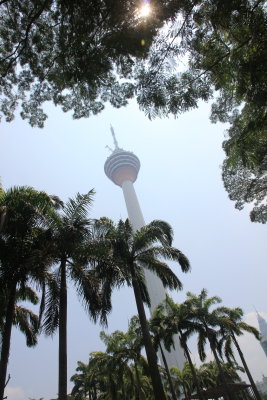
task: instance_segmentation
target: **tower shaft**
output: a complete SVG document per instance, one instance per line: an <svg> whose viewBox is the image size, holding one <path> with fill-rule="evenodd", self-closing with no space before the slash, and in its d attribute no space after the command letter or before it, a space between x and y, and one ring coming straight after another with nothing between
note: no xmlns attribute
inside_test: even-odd
<svg viewBox="0 0 267 400"><path fill-rule="evenodd" d="M145 226L145 222L134 188L133 184L137 178L140 167L140 162L137 156L130 152L119 148L113 128L110 129L113 137L115 148L111 155L108 158L105 163L104 169L107 176L114 183L122 188L128 213L128 216L134 231L136 231ZM163 284L159 277L152 272L144 268L144 272L146 284L151 303L150 312L152 312L166 297L166 293ZM174 348L169 352L162 346L167 363L169 367L175 366L182 370L185 360L184 354L181 347L178 335L174 335L173 340L174 344Z"/></svg>
<svg viewBox="0 0 267 400"><path fill-rule="evenodd" d="M144 226L145 226L145 222L139 203L133 184L130 180L124 180L122 183L122 188L127 209L129 219L135 232ZM151 305L150 312L152 313L155 308L166 298L166 292L161 280L152 272L144 268L145 279L147 288L150 298ZM178 335L174 335L173 339L175 348L170 352L163 348L164 353L169 367L176 366L180 369L182 369L185 361L184 355L180 345L180 343ZM159 355L159 356L161 360L161 356Z"/></svg>

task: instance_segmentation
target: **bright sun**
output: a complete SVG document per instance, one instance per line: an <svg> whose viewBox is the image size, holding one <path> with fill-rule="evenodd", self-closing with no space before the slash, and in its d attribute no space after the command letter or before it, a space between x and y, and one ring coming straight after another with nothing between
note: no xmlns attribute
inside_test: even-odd
<svg viewBox="0 0 267 400"><path fill-rule="evenodd" d="M139 13L140 17L146 17L150 14L151 10L150 5L147 3L143 5L140 9Z"/></svg>

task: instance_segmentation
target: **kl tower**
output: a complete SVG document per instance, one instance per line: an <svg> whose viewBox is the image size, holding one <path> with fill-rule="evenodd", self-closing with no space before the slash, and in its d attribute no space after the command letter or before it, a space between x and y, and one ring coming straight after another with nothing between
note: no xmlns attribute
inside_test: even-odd
<svg viewBox="0 0 267 400"><path fill-rule="evenodd" d="M111 126L111 132L113 137L115 148L112 153L107 159L104 166L105 173L111 181L122 188L129 218L134 231L138 230L146 224L136 195L133 183L136 181L140 167L140 162L137 156L131 152L119 148L113 128ZM156 306L166 298L166 292L160 279L151 271L144 269L145 279L147 288L150 298L151 303L150 312L152 313ZM178 335L174 335L174 344L175 348L169 352L165 349L164 353L169 367L176 366L180 369L182 369L185 361L184 355L180 345Z"/></svg>

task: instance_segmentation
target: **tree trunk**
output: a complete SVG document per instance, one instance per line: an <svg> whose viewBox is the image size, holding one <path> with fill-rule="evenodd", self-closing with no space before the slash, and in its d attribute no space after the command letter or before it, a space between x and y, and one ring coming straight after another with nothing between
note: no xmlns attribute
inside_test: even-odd
<svg viewBox="0 0 267 400"><path fill-rule="evenodd" d="M136 394L136 398L137 400L141 400L143 396L141 394L141 386L139 373L138 368L136 361L134 361L134 365L136 377L137 387Z"/></svg>
<svg viewBox="0 0 267 400"><path fill-rule="evenodd" d="M117 389L113 379L111 375L109 375L110 388L110 392L112 399L113 400L117 400Z"/></svg>
<svg viewBox="0 0 267 400"><path fill-rule="evenodd" d="M60 267L60 289L59 312L59 369L58 392L58 400L67 400L67 293L66 270L66 260L62 260Z"/></svg>
<svg viewBox="0 0 267 400"><path fill-rule="evenodd" d="M206 322L204 321L202 321L207 335L208 341L209 341L211 350L213 354L219 371L219 375L222 383L225 388L226 395L229 399L230 400L235 400L235 396L231 391L228 386L223 369L222 368L221 363L218 356L214 343L213 339L210 335L209 331L209 327L208 327Z"/></svg>
<svg viewBox="0 0 267 400"><path fill-rule="evenodd" d="M186 343L183 343L182 339L181 341L181 332L180 335L180 343L181 343L185 353L187 359L191 370L194 383L195 384L197 393L200 400L204 400L199 383L196 373L195 368L192 362L190 354Z"/></svg>
<svg viewBox="0 0 267 400"><path fill-rule="evenodd" d="M224 372L222 368L221 363L217 354L217 352L212 342L212 339L211 341L208 334L208 341L209 339L211 349L213 354L215 358L216 363L218 368L220 377L223 385L225 386L225 390L226 394L229 399L230 400L235 400L235 396L234 395L229 388L226 380Z"/></svg>
<svg viewBox="0 0 267 400"><path fill-rule="evenodd" d="M252 376L246 362L243 354L241 350L234 334L232 332L232 337L242 362L245 370L248 377L254 393L257 400L262 400L260 395L258 391Z"/></svg>
<svg viewBox="0 0 267 400"><path fill-rule="evenodd" d="M161 379L157 363L157 358L156 353L152 344L152 343L146 318L145 311L142 299L140 288L138 283L135 279L134 275L134 271L132 269L132 283L134 291L136 303L142 331L147 358L150 372L155 400L166 400L166 398Z"/></svg>
<svg viewBox="0 0 267 400"><path fill-rule="evenodd" d="M162 358L166 372L170 387L170 389L173 400L177 400L177 399L173 385L173 384L169 369L166 359L165 355L162 348L161 344L159 341L159 346Z"/></svg>
<svg viewBox="0 0 267 400"><path fill-rule="evenodd" d="M9 298L6 311L6 316L5 321L2 338L1 354L0 367L0 399L3 400L6 383L7 368L9 357L10 346L11 338L11 334L14 316L15 305L16 297L16 282L13 282L9 292Z"/></svg>
<svg viewBox="0 0 267 400"><path fill-rule="evenodd" d="M185 385L182 379L182 385L184 393L185 399L188 400L190 399L190 397L187 390Z"/></svg>
<svg viewBox="0 0 267 400"><path fill-rule="evenodd" d="M123 373L122 376L122 380L121 384L122 390L122 398L123 400L127 400L127 397L125 391L125 387Z"/></svg>

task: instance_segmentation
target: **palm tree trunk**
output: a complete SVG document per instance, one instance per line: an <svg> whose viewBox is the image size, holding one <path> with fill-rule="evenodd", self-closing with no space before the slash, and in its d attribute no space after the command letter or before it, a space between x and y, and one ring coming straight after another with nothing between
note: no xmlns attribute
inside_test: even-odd
<svg viewBox="0 0 267 400"><path fill-rule="evenodd" d="M0 399L3 400L4 398L4 393L6 385L7 365L8 365L10 346L11 338L11 334L13 322L15 306L16 296L16 282L13 282L9 293L9 300L7 306L6 315L3 333L2 338L1 355L0 366Z"/></svg>
<svg viewBox="0 0 267 400"><path fill-rule="evenodd" d="M208 334L208 339L210 343L210 346L216 362L218 368L221 381L225 388L225 391L229 400L235 400L235 398L234 394L230 391L226 380L224 372L222 368L221 363L217 354L217 352L212 342L212 339L211 341Z"/></svg>
<svg viewBox="0 0 267 400"><path fill-rule="evenodd" d="M254 393L257 400L261 400L261 397L258 391L252 376L246 362L243 354L241 350L234 334L232 332L232 335L233 341L236 347L242 362L245 370L248 377Z"/></svg>
<svg viewBox="0 0 267 400"><path fill-rule="evenodd" d="M173 400L177 400L174 388L168 365L166 359L165 355L162 348L161 344L159 341L159 346L162 358L166 372L168 380L170 387L170 389Z"/></svg>
<svg viewBox="0 0 267 400"><path fill-rule="evenodd" d="M153 389L155 400L166 400L166 398L161 379L157 363L157 358L156 353L152 344L152 343L146 318L145 311L143 303L140 289L139 285L134 276L134 272L132 267L131 271L132 275L132 284L134 291L136 303L142 331L147 358L149 366Z"/></svg>
<svg viewBox="0 0 267 400"><path fill-rule="evenodd" d="M135 360L134 362L134 365L136 377L137 387L136 394L136 398L137 400L141 400L142 399L141 390L141 386L140 377L137 364Z"/></svg>
<svg viewBox="0 0 267 400"><path fill-rule="evenodd" d="M122 375L121 389L122 387L122 399L124 400L128 399L127 398L125 391L125 388L124 379Z"/></svg>
<svg viewBox="0 0 267 400"><path fill-rule="evenodd" d="M188 391L186 388L186 386L182 380L182 384L184 395L186 400L189 400L190 398Z"/></svg>
<svg viewBox="0 0 267 400"><path fill-rule="evenodd" d="M112 399L113 400L117 400L117 389L112 377L111 376L110 374L109 376L110 388L110 392Z"/></svg>
<svg viewBox="0 0 267 400"><path fill-rule="evenodd" d="M209 343L210 343L210 347L213 354L219 371L219 375L222 383L225 388L225 390L226 394L229 399L230 400L235 400L235 396L234 395L229 389L225 376L224 372L222 368L221 363L218 356L216 349L214 345L214 342L211 336L210 337L209 329L205 321L203 321L203 325L205 329Z"/></svg>
<svg viewBox="0 0 267 400"><path fill-rule="evenodd" d="M66 260L62 260L60 267L60 289L59 312L59 369L58 392L58 396L59 400L67 400L67 293L66 270Z"/></svg>
<svg viewBox="0 0 267 400"><path fill-rule="evenodd" d="M204 400L199 383L196 373L195 368L191 359L191 358L187 344L182 342L181 338L181 334L180 336L180 343L181 343L185 353L187 359L191 370L194 383L195 384L197 393L200 400Z"/></svg>

